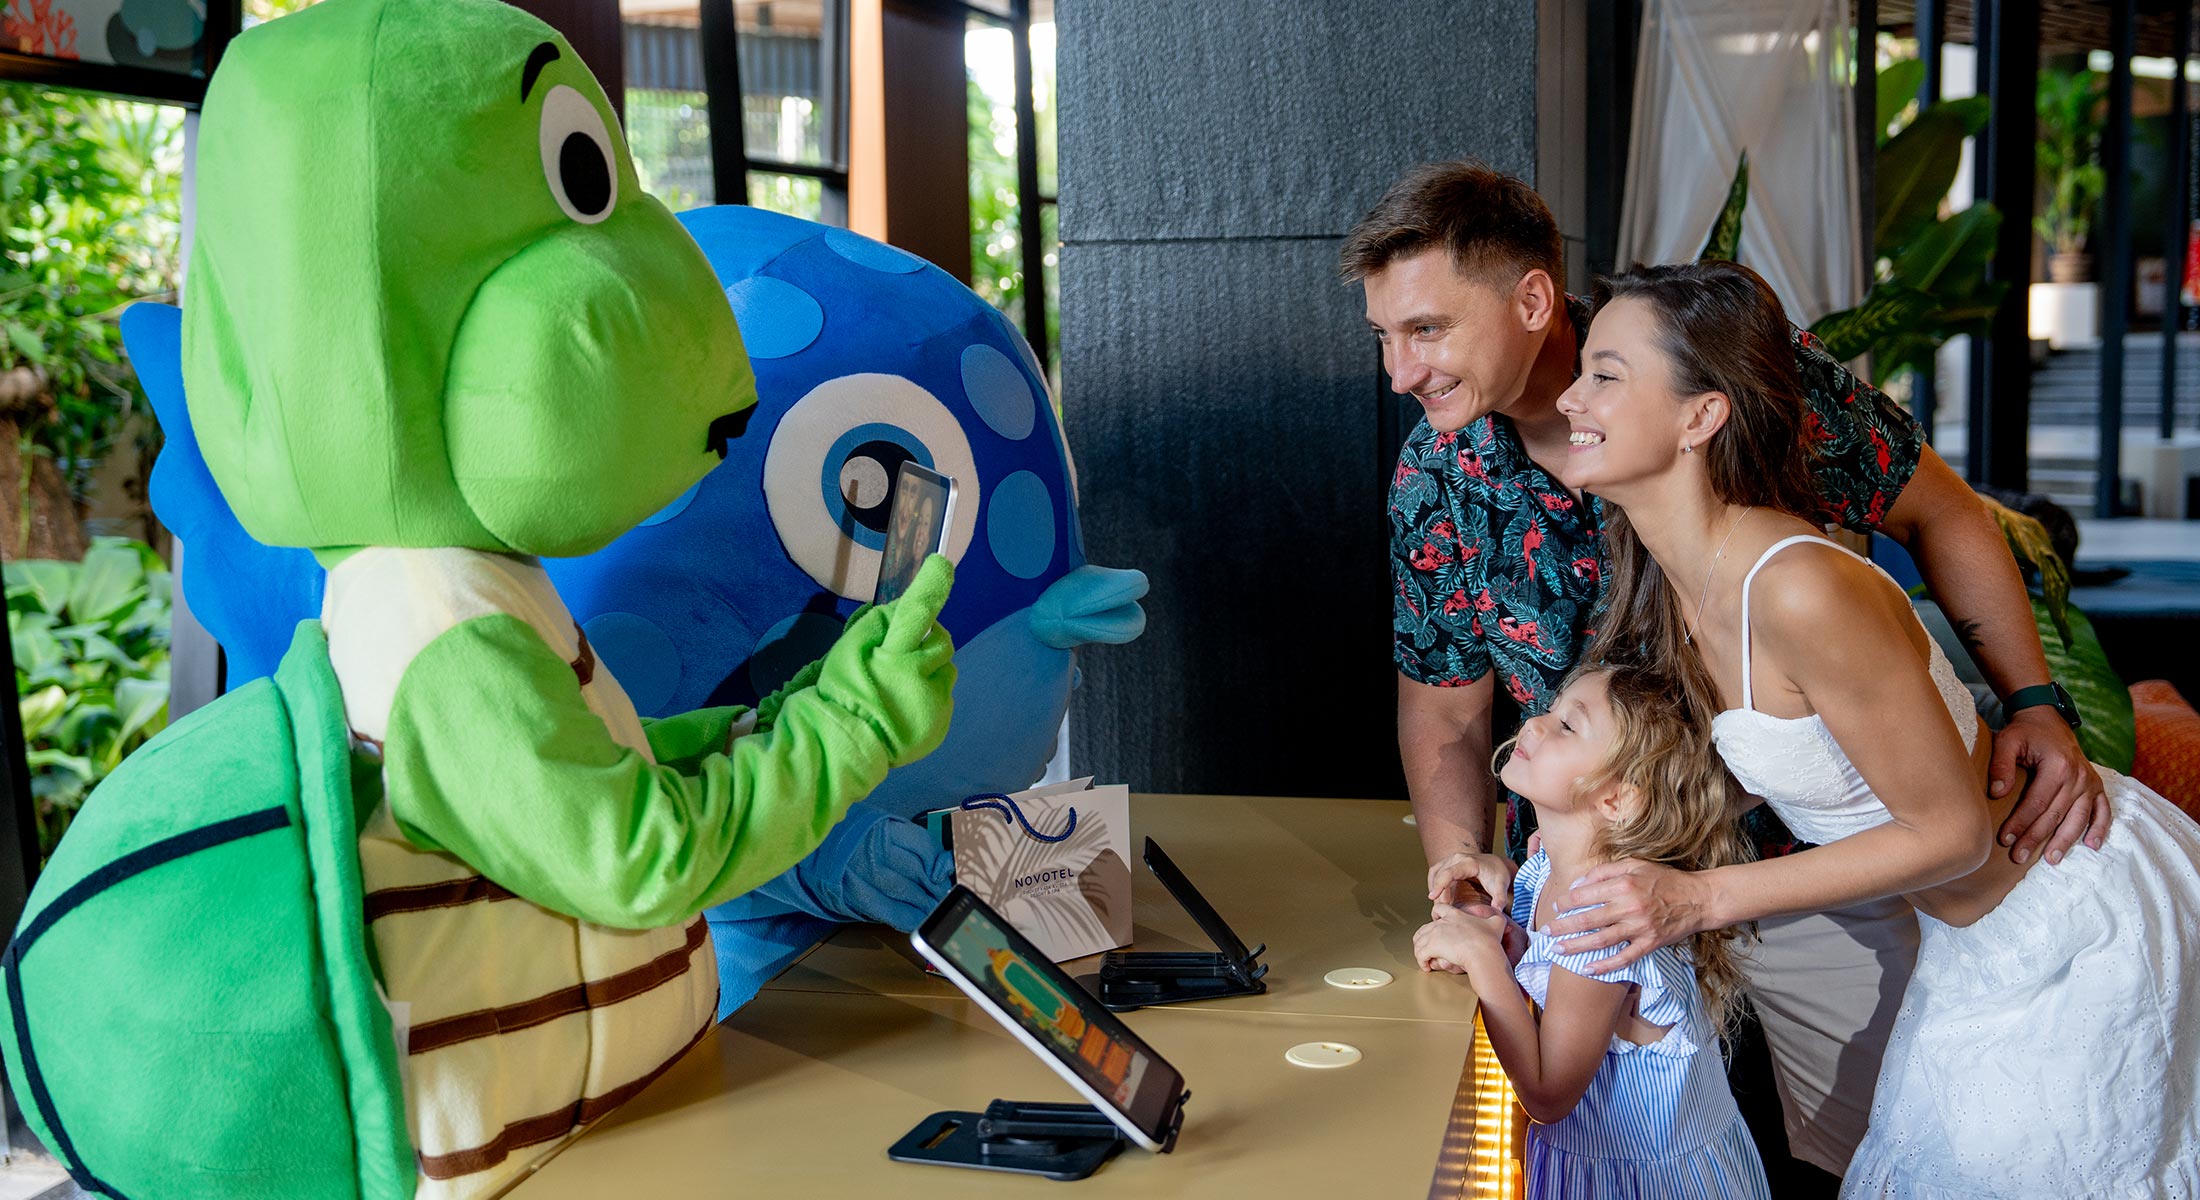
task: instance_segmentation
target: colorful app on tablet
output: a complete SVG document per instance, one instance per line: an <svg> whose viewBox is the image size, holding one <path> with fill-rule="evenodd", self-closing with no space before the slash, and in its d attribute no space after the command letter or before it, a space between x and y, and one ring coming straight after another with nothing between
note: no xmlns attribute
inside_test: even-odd
<svg viewBox="0 0 2200 1200"><path fill-rule="evenodd" d="M1184 1092L1182 1075L971 892L958 886L912 936L913 945L944 973L1147 1150L1159 1150L1168 1142Z"/></svg>

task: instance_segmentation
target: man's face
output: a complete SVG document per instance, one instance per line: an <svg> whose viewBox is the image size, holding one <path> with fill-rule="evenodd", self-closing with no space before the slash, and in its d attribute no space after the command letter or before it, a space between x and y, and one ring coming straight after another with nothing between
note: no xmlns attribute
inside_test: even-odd
<svg viewBox="0 0 2200 1200"><path fill-rule="evenodd" d="M1395 391L1416 396L1434 430L1453 433L1489 413L1507 407L1522 395L1539 346L1538 329L1529 328L1519 286L1509 292L1455 268L1447 251L1438 246L1396 260L1364 279L1367 322L1382 348L1384 368Z"/></svg>

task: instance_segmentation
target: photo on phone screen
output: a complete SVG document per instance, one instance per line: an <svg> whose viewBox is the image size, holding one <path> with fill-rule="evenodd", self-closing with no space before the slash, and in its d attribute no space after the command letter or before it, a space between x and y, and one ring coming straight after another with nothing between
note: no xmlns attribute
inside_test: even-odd
<svg viewBox="0 0 2200 1200"><path fill-rule="evenodd" d="M906 592L928 555L944 551L946 534L952 521L956 488L954 480L912 461L902 462L890 495L886 543L880 564L873 603L883 605Z"/></svg>

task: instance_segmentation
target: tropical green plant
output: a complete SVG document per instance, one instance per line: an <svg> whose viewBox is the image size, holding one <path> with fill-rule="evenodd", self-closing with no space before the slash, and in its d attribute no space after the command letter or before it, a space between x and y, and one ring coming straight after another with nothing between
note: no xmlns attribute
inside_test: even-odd
<svg viewBox="0 0 2200 1200"><path fill-rule="evenodd" d="M177 279L180 232L181 115L177 110L9 83L0 85L0 375L12 412L52 414L26 423L18 453L52 457L80 501L96 468L133 412L144 410L143 394L125 360L115 317L134 299L173 293Z"/></svg>
<svg viewBox="0 0 2200 1200"><path fill-rule="evenodd" d="M1018 136L1012 97L987 92L973 72L967 87L967 109L970 133L970 191L973 289L1021 328L1025 325L1026 284L1022 256L1021 203L1016 157ZM1050 70L1036 70L1034 80L1034 120L1038 133L1037 150L1041 191L1048 191L1054 177L1054 77ZM1047 329L1058 329L1058 273L1055 269L1055 213L1036 196L1029 202L1042 204L1041 221L1047 284L1043 301Z"/></svg>
<svg viewBox="0 0 2200 1200"><path fill-rule="evenodd" d="M2050 68L2040 72L2036 96L2038 127L2035 162L2049 193L2046 207L2034 220L2034 230L2060 254L2082 253L2089 232L2095 206L2104 191L2106 177L2098 156L2103 123L2098 111L2102 102L2101 76L2092 70L2064 71Z"/></svg>
<svg viewBox="0 0 2200 1200"><path fill-rule="evenodd" d="M1748 153L1745 149L1741 154L1724 203L1699 255L1699 260L1739 261L1739 248L1743 214L1746 208L1749 179Z"/></svg>
<svg viewBox="0 0 2200 1200"><path fill-rule="evenodd" d="M1988 113L1987 98L1973 97L1928 105L1906 121L1897 120L1910 103L1922 71L1897 62L1881 75L1879 102L1893 132L1882 131L1877 157L1873 229L1879 257L1870 289L1860 305L1824 315L1810 326L1834 357L1846 361L1870 355L1874 378L1883 383L1906 371L1930 370L1935 351L1956 333L1981 332L2007 291L2006 283L1985 279L2002 215L1990 204L1981 202L1945 218L1939 211L1957 172L1962 141L1983 129ZM1715 221L1703 257L1732 257L1715 252L1723 245L1737 246L1747 199L1747 154L1738 165L1727 201Z"/></svg>
<svg viewBox="0 0 2200 1200"><path fill-rule="evenodd" d="M42 854L50 854L88 793L133 750L166 725L169 688L171 578L158 556L141 542L99 537L80 563L51 560L13 560L4 565L5 593L19 707L28 756Z"/></svg>

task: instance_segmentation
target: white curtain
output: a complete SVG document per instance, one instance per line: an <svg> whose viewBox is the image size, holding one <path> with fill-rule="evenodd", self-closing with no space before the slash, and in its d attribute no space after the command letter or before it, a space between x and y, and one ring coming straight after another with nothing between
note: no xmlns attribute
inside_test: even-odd
<svg viewBox="0 0 2200 1200"><path fill-rule="evenodd" d="M1738 257L1770 282L1798 326L1857 303L1865 288L1859 242L1848 0L1646 0L1618 252L1618 264L1683 262L1696 258L1725 200L1738 158L1746 149L1752 174Z"/></svg>

